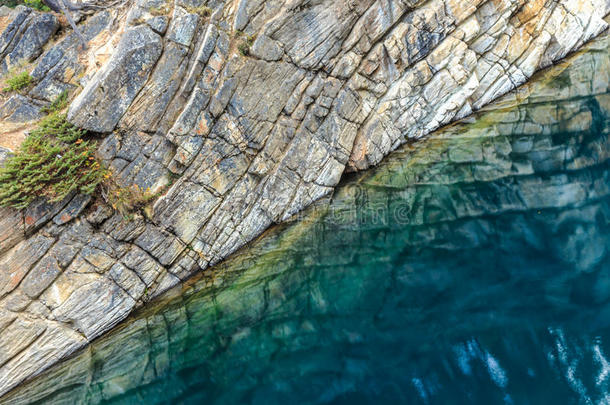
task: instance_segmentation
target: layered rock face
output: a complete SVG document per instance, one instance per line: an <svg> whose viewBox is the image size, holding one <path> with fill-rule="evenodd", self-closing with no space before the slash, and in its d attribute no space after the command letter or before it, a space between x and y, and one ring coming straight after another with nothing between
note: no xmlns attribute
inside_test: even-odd
<svg viewBox="0 0 610 405"><path fill-rule="evenodd" d="M42 116L40 110L65 90L83 89L70 105L68 117L74 124L104 136L98 152L122 185L135 185L162 194L145 215L125 218L102 203L77 195L55 205L39 201L20 214L3 208L0 220L0 394L80 348L127 317L137 307L198 272L222 260L274 224L285 220L334 189L345 171L367 169L406 141L420 138L451 121L464 117L524 82L536 71L557 61L606 28L603 18L610 10L607 0L488 0L464 1L324 0L262 1L137 0L96 14L80 23L89 48L82 50L74 33L45 44L60 27L55 17L22 8L0 11L0 73L28 61L35 86L26 94L9 97L0 108L3 124L16 131Z"/></svg>

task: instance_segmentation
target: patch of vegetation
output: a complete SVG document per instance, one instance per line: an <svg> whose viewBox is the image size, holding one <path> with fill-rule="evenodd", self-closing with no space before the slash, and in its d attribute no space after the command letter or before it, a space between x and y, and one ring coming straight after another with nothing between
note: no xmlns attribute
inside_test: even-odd
<svg viewBox="0 0 610 405"><path fill-rule="evenodd" d="M5 92L19 91L29 86L32 82L32 78L27 71L24 71L20 73L9 73L9 77L5 80L6 86L1 91Z"/></svg>
<svg viewBox="0 0 610 405"><path fill-rule="evenodd" d="M9 158L0 170L0 205L21 209L25 208L39 197L45 197L51 202L61 201L73 192L92 195L105 176L107 172L95 158L95 142L83 140L87 137L86 131L77 128L68 122L65 115L53 113L42 120L36 130L30 133L15 155Z"/></svg>
<svg viewBox="0 0 610 405"><path fill-rule="evenodd" d="M65 90L50 104L42 108L41 111L45 113L52 113L60 111L67 107L68 103L68 92L69 91Z"/></svg>
<svg viewBox="0 0 610 405"><path fill-rule="evenodd" d="M187 12L191 14L196 14L203 18L209 17L212 13L212 9L210 7L204 6L200 6L196 7L192 6L187 6L189 7L186 7Z"/></svg>
<svg viewBox="0 0 610 405"><path fill-rule="evenodd" d="M27 6L40 11L44 11L46 12L51 11L49 7L48 7L40 0L24 0L24 4Z"/></svg>
<svg viewBox="0 0 610 405"><path fill-rule="evenodd" d="M129 23L131 24L129 25L135 26L142 25L146 24L146 19L141 17L139 18L135 19Z"/></svg>
<svg viewBox="0 0 610 405"><path fill-rule="evenodd" d="M37 10L46 12L51 10L40 0L4 0L3 3L7 6L13 8L19 5L23 5Z"/></svg>
<svg viewBox="0 0 610 405"><path fill-rule="evenodd" d="M254 42L256 38L254 35L249 36L245 35L242 31L236 31L236 35L237 37L241 37L241 40L237 48L238 48L239 52L244 56L249 56L250 54L250 49Z"/></svg>
<svg viewBox="0 0 610 405"><path fill-rule="evenodd" d="M129 187L124 187L117 184L114 180L114 178L110 172L104 174L104 181L102 185L102 195L105 200L114 210L119 212L126 218L130 218L133 213L141 210L159 197L160 193L153 193L149 189L145 190L136 185Z"/></svg>
<svg viewBox="0 0 610 405"><path fill-rule="evenodd" d="M162 6L158 7L152 7L148 10L151 15L156 16L168 15L171 10L171 9L170 5L166 2L166 4Z"/></svg>

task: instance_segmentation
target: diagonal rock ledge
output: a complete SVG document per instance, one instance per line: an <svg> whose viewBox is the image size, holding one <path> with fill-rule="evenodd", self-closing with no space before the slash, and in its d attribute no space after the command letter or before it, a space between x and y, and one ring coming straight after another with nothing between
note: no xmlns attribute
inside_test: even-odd
<svg viewBox="0 0 610 405"><path fill-rule="evenodd" d="M90 47L80 51L77 37L71 33L48 42L59 26L54 17L24 8L0 9L0 68L24 61L31 63L35 86L25 96L33 109L43 107L64 91L82 89L69 108L70 121L86 129L106 134L98 153L122 183L163 193L147 215L126 219L103 204L74 196L56 205L39 201L22 213L0 210L0 395L82 347L127 317L133 310L196 273L219 262L274 224L282 222L333 190L346 170L363 170L380 162L382 158L405 142L419 138L478 109L528 80L535 72L556 62L607 28L602 16L610 12L607 0L477 0L469 2L454 0L316 0L242 0L236 1L138 0L97 14L80 23Z"/></svg>

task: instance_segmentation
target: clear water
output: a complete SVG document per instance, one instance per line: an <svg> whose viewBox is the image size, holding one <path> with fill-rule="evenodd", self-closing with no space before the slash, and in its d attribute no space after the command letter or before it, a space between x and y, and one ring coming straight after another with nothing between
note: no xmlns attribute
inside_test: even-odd
<svg viewBox="0 0 610 405"><path fill-rule="evenodd" d="M429 140L403 148L376 170L348 178L330 201L321 202L292 224L275 230L219 268L215 277L203 277L132 319L82 353L6 397L7 402L75 403L330 404L390 403L437 404L570 404L610 402L610 111L608 38L603 38L581 55L537 78L535 82L468 121L436 133Z"/></svg>

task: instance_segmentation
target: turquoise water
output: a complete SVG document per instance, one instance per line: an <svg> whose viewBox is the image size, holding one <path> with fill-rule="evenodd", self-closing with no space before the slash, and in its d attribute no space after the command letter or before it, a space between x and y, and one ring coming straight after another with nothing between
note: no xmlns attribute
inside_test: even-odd
<svg viewBox="0 0 610 405"><path fill-rule="evenodd" d="M541 76L531 85L465 122L435 133L429 140L405 147L372 172L349 176L331 200L321 202L291 223L274 230L216 270L215 276L204 276L141 313L78 355L4 398L8 402L70 403L333 404L388 403L456 404L471 403L489 404L606 403L610 400L610 77L607 37L567 63Z"/></svg>

